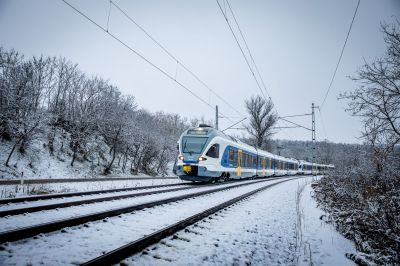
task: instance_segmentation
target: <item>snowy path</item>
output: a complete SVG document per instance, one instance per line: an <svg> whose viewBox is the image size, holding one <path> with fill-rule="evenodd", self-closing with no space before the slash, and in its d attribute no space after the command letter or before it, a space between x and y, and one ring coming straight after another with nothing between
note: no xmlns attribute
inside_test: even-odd
<svg viewBox="0 0 400 266"><path fill-rule="evenodd" d="M281 180L272 180L215 193L196 198L163 205L128 214L121 215L109 218L104 221L98 221L89 223L84 226L77 226L37 237L36 239L30 239L9 243L2 252L0 250L0 264L11 265L19 265L32 263L34 265L42 263L46 265L73 264L80 263L98 256L104 252L109 251L129 242L180 220L230 199L268 184L283 181Z"/></svg>
<svg viewBox="0 0 400 266"><path fill-rule="evenodd" d="M336 231L333 225L327 223L319 218L323 215L327 215L326 213L317 207L317 203L311 198L313 191L310 185L306 185L304 189L300 204L302 211L302 241L299 261L299 265L310 265L310 263L317 265L354 265L354 262L345 257L345 253L357 253L354 244L350 241L346 239Z"/></svg>

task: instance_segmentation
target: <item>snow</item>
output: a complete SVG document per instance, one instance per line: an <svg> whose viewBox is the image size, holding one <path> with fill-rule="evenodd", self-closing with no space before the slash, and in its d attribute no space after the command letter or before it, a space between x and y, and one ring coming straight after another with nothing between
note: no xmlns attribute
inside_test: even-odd
<svg viewBox="0 0 400 266"><path fill-rule="evenodd" d="M37 237L10 243L7 245L3 245L4 250L0 251L0 265L20 265L33 264L56 265L75 264L84 262L118 247L180 220L230 199L265 185L281 181L282 180L272 180L211 194L196 198L188 199L143 210L110 218L100 221L92 222L82 225L47 234L41 235Z"/></svg>
<svg viewBox="0 0 400 266"><path fill-rule="evenodd" d="M54 204L69 202L73 202L92 199L124 195L130 195L142 193L147 192L153 192L165 190L170 189L176 189L180 188L184 189L193 187L193 185L183 185L181 186L169 186L157 188L149 188L123 191L119 192L107 192L96 194L77 196L60 198L30 201L14 203L11 203L0 205L0 211L9 210L32 207Z"/></svg>
<svg viewBox="0 0 400 266"><path fill-rule="evenodd" d="M140 265L272 265L282 264L284 265L311 264L306 247L310 247L313 265L348 265L353 263L345 258L345 252L354 252L354 247L328 224L319 219L321 213L311 195L310 177L302 179L295 179L270 188L219 212L165 239L142 252L124 260L127 264ZM141 237L232 198L265 185L281 181L273 180L172 203L77 226L19 241L6 244L0 252L0 265L25 265L29 264L60 265L76 264L84 262ZM299 202L302 233L300 238L298 232L297 194L301 195Z"/></svg>
<svg viewBox="0 0 400 266"><path fill-rule="evenodd" d="M76 192L85 191L100 190L146 186L160 185L176 183L184 183L179 179L154 179L150 178L147 180L135 180L133 177L132 180L99 181L76 182L56 183L37 184L9 185L0 185L0 198L10 198L27 196L37 194L59 193Z"/></svg>
<svg viewBox="0 0 400 266"><path fill-rule="evenodd" d="M128 169L124 174L118 164L118 157L115 162L112 174L107 176L101 175L103 170L102 163L98 166L95 159L91 158L94 161L82 160L75 160L73 168L70 164L71 158L71 153L68 147L68 141L57 134L54 141L56 151L53 156L49 154L48 148L44 148L46 141L42 138L35 139L30 143L25 155L15 150L10 162L10 167L6 167L4 164L12 147L13 142L4 142L0 143L0 179L40 179L63 178L82 178L105 177L146 177L151 178L151 176L141 173L134 175L130 174ZM169 169L167 176L176 177L172 172L173 162L168 165ZM107 145L103 142L98 140L96 143L103 149L109 149ZM59 148L64 145L64 149ZM105 153L107 157L109 153Z"/></svg>
<svg viewBox="0 0 400 266"><path fill-rule="evenodd" d="M300 204L302 212L301 219L302 217L302 243L299 261L299 265L311 265L309 264L319 265L323 264L330 265L355 265L354 262L346 258L346 253L357 253L354 243L347 239L337 232L331 223L327 223L320 217L327 217L327 213L317 207L315 200L311 198L313 191L310 184L305 186L302 196Z"/></svg>
<svg viewBox="0 0 400 266"><path fill-rule="evenodd" d="M303 255L304 248L310 243L312 254L312 264L317 265L355 265L352 261L345 258L345 253L355 249L352 244L335 231L333 227L319 220L320 211L316 206L315 201L310 197L311 187L309 182L312 178L307 178L307 183L303 180L295 180L270 188L212 216L212 219L205 219L168 238L138 254L124 260L129 265L241 265L312 265L307 255ZM304 226L301 246L296 247L296 199L295 195L301 184L306 184L305 189L301 196L301 205L303 209L302 222Z"/></svg>
<svg viewBox="0 0 400 266"><path fill-rule="evenodd" d="M0 217L0 225L1 231L6 231L28 226L49 222L57 220L70 218L93 213L126 207L149 202L183 195L197 192L215 189L217 187L203 186L198 186L191 189L143 196L100 202L68 207L41 211L10 216ZM237 185L237 183L232 183L225 185L220 185L222 186L229 187ZM258 181L249 181L253 183Z"/></svg>

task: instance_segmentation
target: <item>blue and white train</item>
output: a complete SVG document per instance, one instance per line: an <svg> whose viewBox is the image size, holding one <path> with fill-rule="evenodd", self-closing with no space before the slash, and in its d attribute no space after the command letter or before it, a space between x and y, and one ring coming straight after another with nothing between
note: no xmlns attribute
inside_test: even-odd
<svg viewBox="0 0 400 266"><path fill-rule="evenodd" d="M304 161L300 161L283 157L252 147L209 126L205 125L200 125L199 127L186 130L180 137L178 145L179 152L178 161L176 165L176 173L182 180L207 182L224 181L230 179L235 179L259 177L305 174L319 173L333 167L329 165L314 164L314 169L312 169L312 164Z"/></svg>

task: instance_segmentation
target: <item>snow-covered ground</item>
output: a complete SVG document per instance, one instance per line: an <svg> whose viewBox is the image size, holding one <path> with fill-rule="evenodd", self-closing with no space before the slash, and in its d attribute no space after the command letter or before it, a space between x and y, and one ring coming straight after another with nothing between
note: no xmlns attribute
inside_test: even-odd
<svg viewBox="0 0 400 266"><path fill-rule="evenodd" d="M10 198L26 196L39 194L58 193L85 191L100 190L122 188L145 186L161 185L165 184L180 183L184 183L179 179L153 179L149 178L148 180L135 180L133 177L132 180L101 181L76 182L60 183L34 184L4 185L0 185L0 198Z"/></svg>
<svg viewBox="0 0 400 266"><path fill-rule="evenodd" d="M106 219L101 221L91 222L84 225L69 228L37 237L19 241L3 245L3 250L0 251L0 265L25 265L29 264L36 265L43 264L45 265L76 264L84 262L136 239L140 238L161 228L167 226L187 217L235 197L265 185L282 181L280 180L271 180L207 195L200 197L184 200L147 209Z"/></svg>
<svg viewBox="0 0 400 266"><path fill-rule="evenodd" d="M198 186L188 190L175 191L166 193L155 194L138 197L128 198L116 200L93 203L63 208L39 211L40 212L27 213L19 215L0 217L0 230L5 231L14 229L57 220L70 218L92 213L116 209L149 202L183 195L187 194L215 189L217 187L203 186ZM229 187L236 186L238 183L231 183L227 184L224 184L218 187ZM259 182L257 181L243 181L248 183Z"/></svg>
<svg viewBox="0 0 400 266"><path fill-rule="evenodd" d="M205 219L147 249L143 252L128 258L124 262L130 265L324 265L354 265L353 261L347 260L344 253L356 251L351 242L345 239L330 225L326 224L319 219L321 212L317 207L310 194L311 190L310 182L311 178L301 180L295 180L273 187L216 214L210 219ZM302 232L302 241L298 241L297 228L296 194L303 183L307 182L301 197L300 207L303 211L301 216ZM311 261L309 254L311 249Z"/></svg>
<svg viewBox="0 0 400 266"><path fill-rule="evenodd" d="M296 265L322 265L340 265L353 264L345 256L346 252L356 252L351 243L334 230L332 226L323 222L319 218L322 212L318 209L314 200L311 196L310 177L302 179L295 179L270 188L213 215L185 229L138 254L126 259L125 262L131 265ZM74 227L28 239L3 245L0 255L0 265L43 265L77 264L93 258L189 216L264 185L282 181L273 180L226 191L155 207Z"/></svg>

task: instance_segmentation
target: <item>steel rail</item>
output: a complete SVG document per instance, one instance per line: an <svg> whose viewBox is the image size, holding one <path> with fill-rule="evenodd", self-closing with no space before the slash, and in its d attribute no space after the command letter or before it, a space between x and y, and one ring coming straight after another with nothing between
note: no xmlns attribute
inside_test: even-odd
<svg viewBox="0 0 400 266"><path fill-rule="evenodd" d="M35 184L57 183L74 182L87 182L108 181L126 181L133 180L131 181L140 180L155 180L174 179L178 179L178 177L134 177L130 178L130 177L107 177L103 178L66 178L44 179L29 179L7 180L0 180L0 185L12 185Z"/></svg>
<svg viewBox="0 0 400 266"><path fill-rule="evenodd" d="M157 185L149 186L143 186L123 188L116 189L100 190L87 191L79 192L59 193L43 195L33 196L22 197L2 199L0 200L0 204L4 204L24 202L41 200L61 198L67 197L82 196L96 194L108 193L128 191L157 188L178 186L185 185L189 185L193 183L174 183L172 184Z"/></svg>
<svg viewBox="0 0 400 266"><path fill-rule="evenodd" d="M62 229L62 228L74 226L89 222L111 217L130 212L165 204L178 201L201 196L221 191L268 181L278 179L287 178L289 177L282 177L278 178L274 178L264 179L259 181L242 183L226 187L212 189L168 198L130 206L104 211L73 217L25 227L13 229L8 231L0 232L0 243L15 241L31 237L43 233L51 232Z"/></svg>
<svg viewBox="0 0 400 266"><path fill-rule="evenodd" d="M175 233L207 217L217 212L238 202L266 189L285 182L302 177L295 177L289 179L270 184L246 193L225 202L182 220L172 225L166 227L151 234L129 243L123 246L113 250L80 265L83 266L106 265L110 265L119 263L122 260L139 252L153 244L157 243L162 239Z"/></svg>

